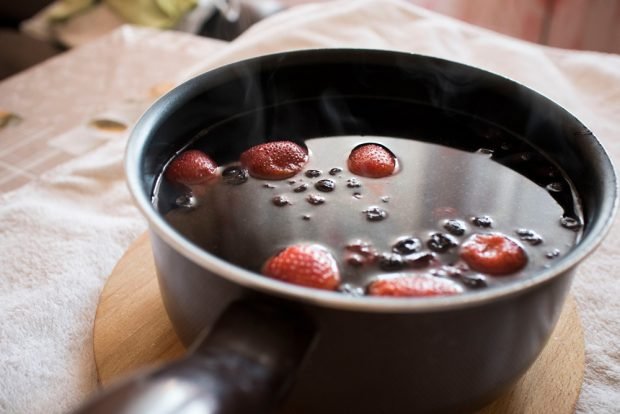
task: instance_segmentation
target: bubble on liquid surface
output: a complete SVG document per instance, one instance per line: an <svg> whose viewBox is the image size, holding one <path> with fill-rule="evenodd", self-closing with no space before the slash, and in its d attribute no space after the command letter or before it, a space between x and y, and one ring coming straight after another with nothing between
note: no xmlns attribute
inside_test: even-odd
<svg viewBox="0 0 620 414"><path fill-rule="evenodd" d="M464 270L456 266L449 266L445 265L447 266L443 266L430 270L430 274L436 277L447 278L459 278L463 276Z"/></svg>
<svg viewBox="0 0 620 414"><path fill-rule="evenodd" d="M354 285L349 283L343 283L338 287L338 291L346 295L357 297L364 296L365 293L363 288Z"/></svg>
<svg viewBox="0 0 620 414"><path fill-rule="evenodd" d="M224 169L222 173L222 177L223 181L227 184L234 185L239 185L244 183L248 181L248 177L249 175L247 170L238 166L231 166Z"/></svg>
<svg viewBox="0 0 620 414"><path fill-rule="evenodd" d="M321 196L314 194L310 194L306 199L307 202L313 205L320 205L325 203L325 198Z"/></svg>
<svg viewBox="0 0 620 414"><path fill-rule="evenodd" d="M521 228L516 230L516 233L520 239L528 243L533 246L541 244L543 242L543 238L537 233L534 231L529 229L525 229Z"/></svg>
<svg viewBox="0 0 620 414"><path fill-rule="evenodd" d="M561 192L563 189L563 187L561 183L559 182L551 182L553 183L549 183L545 188L550 192Z"/></svg>
<svg viewBox="0 0 620 414"><path fill-rule="evenodd" d="M560 253L561 253L559 249L558 250L557 248L550 251L545 254L545 257L549 259L553 259L559 257Z"/></svg>
<svg viewBox="0 0 620 414"><path fill-rule="evenodd" d="M565 216L560 219L560 223L563 227L574 231L578 231L582 226L582 225L577 219L570 217Z"/></svg>
<svg viewBox="0 0 620 414"><path fill-rule="evenodd" d="M385 210L379 207L375 206L372 206L362 212L366 213L365 214L368 221L381 221L387 218L388 214Z"/></svg>

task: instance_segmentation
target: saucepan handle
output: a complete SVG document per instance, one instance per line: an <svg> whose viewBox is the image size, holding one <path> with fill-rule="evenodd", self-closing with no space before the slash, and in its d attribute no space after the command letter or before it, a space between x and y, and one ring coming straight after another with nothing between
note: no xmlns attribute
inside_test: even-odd
<svg viewBox="0 0 620 414"><path fill-rule="evenodd" d="M275 408L287 391L304 356L311 346L316 331L311 320L296 309L249 301L240 301L228 307L211 330L192 346L193 351L183 358L150 371L140 374L106 390L86 403L76 413L158 414L199 413L207 414L244 413L269 413Z"/></svg>

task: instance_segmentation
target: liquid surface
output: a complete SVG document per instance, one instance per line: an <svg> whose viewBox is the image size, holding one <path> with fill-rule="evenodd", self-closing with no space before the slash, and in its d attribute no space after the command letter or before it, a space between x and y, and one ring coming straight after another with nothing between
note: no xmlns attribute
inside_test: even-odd
<svg viewBox="0 0 620 414"><path fill-rule="evenodd" d="M258 272L268 258L287 246L298 243L318 243L328 248L337 260L342 278L342 292L353 294L363 292L372 280L385 275L430 270L421 262L419 270L404 269L401 263L389 263L397 249L408 249L403 240L418 239L417 254L432 254L442 265L459 266L458 245L475 233L500 232L520 242L526 251L529 261L523 269L509 276L494 277L467 270L460 282L467 289L496 285L527 276L568 252L578 239L580 232L561 225L562 217L568 212L579 211L576 201L568 206L561 206L553 196L559 186L571 187L564 177L545 187L493 160L489 151L468 152L440 145L407 139L372 136L341 136L305 140L310 156L303 170L292 178L277 181L248 178L241 181L217 179L191 192L180 186L161 185L157 200L171 225L191 241L210 252L244 268ZM347 169L347 158L352 149L363 143L378 143L389 149L398 159L398 172L386 178L367 178L354 175ZM370 244L380 258L375 264L361 266L351 261L351 247L361 242ZM444 235L457 244L445 247ZM438 272L442 270L434 264L431 270ZM165 206L176 205L167 212ZM222 165L222 170L235 164Z"/></svg>

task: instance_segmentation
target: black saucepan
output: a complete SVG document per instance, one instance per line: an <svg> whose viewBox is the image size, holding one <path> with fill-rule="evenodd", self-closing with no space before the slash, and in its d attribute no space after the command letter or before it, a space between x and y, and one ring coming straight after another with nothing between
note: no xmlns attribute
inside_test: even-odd
<svg viewBox="0 0 620 414"><path fill-rule="evenodd" d="M556 323L577 265L600 244L616 210L616 178L607 154L589 130L565 110L539 94L511 80L475 68L436 58L388 51L327 49L290 52L254 58L212 70L184 83L160 99L144 114L132 133L125 161L130 190L149 223L152 246L165 306L178 335L192 351L184 359L129 380L87 403L83 412L301 413L391 413L466 412L482 407L513 385L539 355ZM201 249L174 230L153 206L152 191L164 164L192 138L232 121L232 127L210 137L220 154L232 157L272 136L300 139L325 136L370 135L420 139L469 150L468 134L507 134L517 137L556 164L569 176L581 198L584 225L582 238L575 248L529 277L501 286L457 296L415 299L356 297L286 284L240 268ZM463 135L445 132L456 125L463 128Z"/></svg>

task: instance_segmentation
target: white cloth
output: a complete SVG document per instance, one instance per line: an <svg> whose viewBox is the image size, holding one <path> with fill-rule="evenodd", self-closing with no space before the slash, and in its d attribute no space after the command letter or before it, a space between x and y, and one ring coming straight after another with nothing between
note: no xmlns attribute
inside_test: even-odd
<svg viewBox="0 0 620 414"><path fill-rule="evenodd" d="M67 411L95 387L95 373L92 352L92 326L99 294L107 276L126 247L145 228L145 224L133 207L123 182L122 165L122 142L115 141L48 173L39 180L3 197L0 201L0 335L0 413L54 413ZM256 25L218 53L198 63L178 79L239 59L283 50L326 47L354 47L402 50L441 57L480 67L512 78L544 94L566 108L586 124L604 144L617 165L620 158L620 56L596 53L568 51L542 47L507 37L440 16L397 0L358 0L301 6L274 16ZM578 301L585 333L587 367L582 393L576 410L581 413L617 413L620 401L620 285L613 270L620 264L620 230L617 221L600 249L580 266L572 291Z"/></svg>

